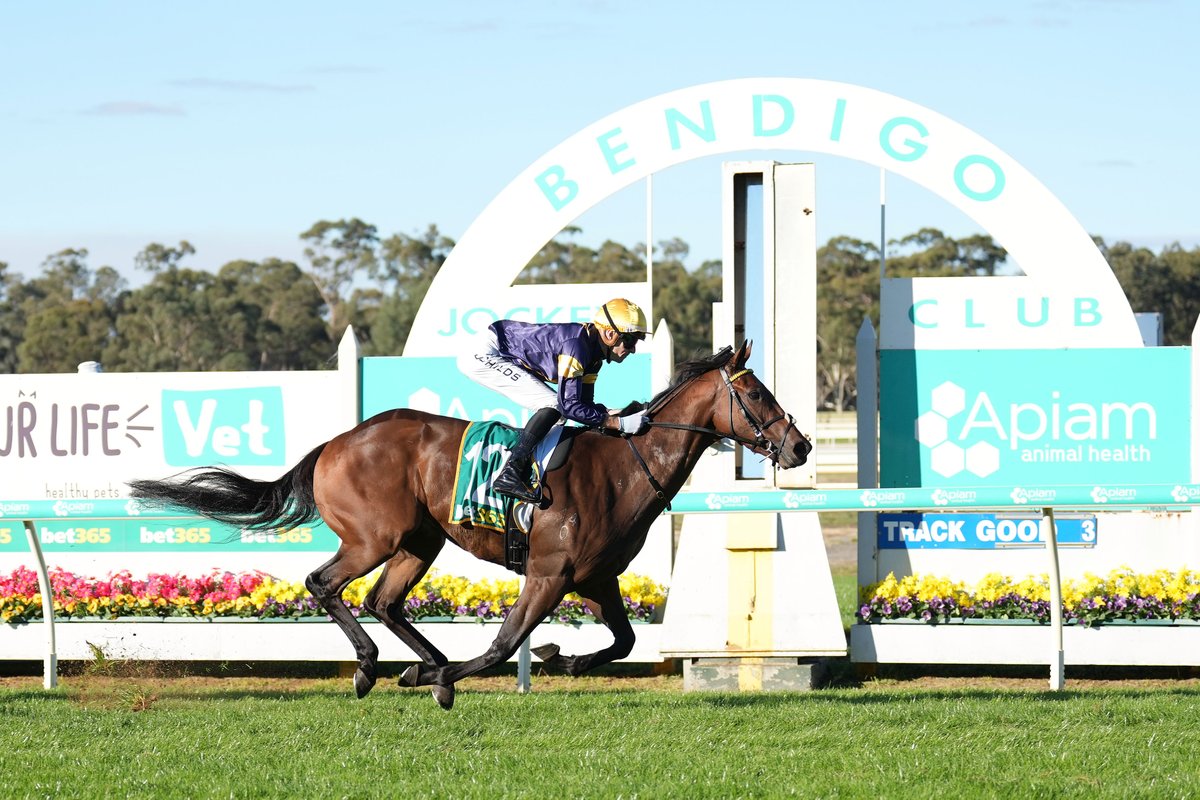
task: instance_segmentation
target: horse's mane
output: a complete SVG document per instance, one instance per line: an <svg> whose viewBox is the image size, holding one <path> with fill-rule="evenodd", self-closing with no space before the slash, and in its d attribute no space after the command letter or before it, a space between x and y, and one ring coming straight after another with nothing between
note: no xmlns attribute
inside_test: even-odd
<svg viewBox="0 0 1200 800"><path fill-rule="evenodd" d="M681 363L677 368L674 376L668 388L659 393L649 401L648 406L654 408L682 385L706 373L723 366L729 359L732 354L732 347L727 346L721 350L707 357L698 358Z"/></svg>

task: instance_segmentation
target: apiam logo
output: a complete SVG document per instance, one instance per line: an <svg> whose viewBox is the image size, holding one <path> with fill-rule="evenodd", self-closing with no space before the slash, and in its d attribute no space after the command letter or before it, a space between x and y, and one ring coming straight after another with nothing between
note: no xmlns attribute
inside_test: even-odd
<svg viewBox="0 0 1200 800"><path fill-rule="evenodd" d="M749 505L750 497L747 495L737 495L727 494L711 493L706 496L705 501L707 507L711 510L718 510L729 507L745 507Z"/></svg>
<svg viewBox="0 0 1200 800"><path fill-rule="evenodd" d="M95 507L94 503L85 501L65 501L59 500L54 503L52 507L56 516L61 516L82 515L92 513Z"/></svg>
<svg viewBox="0 0 1200 800"><path fill-rule="evenodd" d="M1200 487L1176 485L1172 490L1171 495L1174 501L1179 503L1194 502L1200 499Z"/></svg>
<svg viewBox="0 0 1200 800"><path fill-rule="evenodd" d="M965 449L959 445L949 440L949 420L966 409L965 390L952 382L947 381L934 388L931 394L931 409L917 417L915 428L915 439L931 450L930 463L934 472L944 477L951 477L965 470L979 477L986 477L997 471L1000 465L1000 450L989 442L979 442Z"/></svg>
<svg viewBox="0 0 1200 800"><path fill-rule="evenodd" d="M0 502L0 517L4 517L6 514L12 516L19 516L29 513L30 507L28 503L8 502Z"/></svg>
<svg viewBox="0 0 1200 800"><path fill-rule="evenodd" d="M1095 486L1091 491L1090 496L1095 503L1102 504L1107 503L1111 500L1119 501L1134 500L1137 496L1137 490L1132 488Z"/></svg>
<svg viewBox="0 0 1200 800"><path fill-rule="evenodd" d="M907 494L902 490L876 489L866 489L858 496L863 507L870 508L876 507L881 503L889 504L894 507L903 504L907 499Z"/></svg>
<svg viewBox="0 0 1200 800"><path fill-rule="evenodd" d="M1053 503L1057 495L1057 491L1053 489L1036 488L1028 487L1014 487L1010 495L1011 498L1015 504L1044 503Z"/></svg>

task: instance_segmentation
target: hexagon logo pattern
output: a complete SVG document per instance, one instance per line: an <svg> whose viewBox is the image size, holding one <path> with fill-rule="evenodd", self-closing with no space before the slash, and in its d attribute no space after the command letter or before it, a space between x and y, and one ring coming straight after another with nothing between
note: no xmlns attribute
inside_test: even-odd
<svg viewBox="0 0 1200 800"><path fill-rule="evenodd" d="M951 381L945 381L931 391L931 409L917 417L914 436L922 446L930 449L930 464L934 472L943 477L953 477L965 470L978 477L986 477L996 472L1000 465L1000 452L996 446L987 442L979 442L965 448L949 439L949 420L966 409L966 394L964 389Z"/></svg>

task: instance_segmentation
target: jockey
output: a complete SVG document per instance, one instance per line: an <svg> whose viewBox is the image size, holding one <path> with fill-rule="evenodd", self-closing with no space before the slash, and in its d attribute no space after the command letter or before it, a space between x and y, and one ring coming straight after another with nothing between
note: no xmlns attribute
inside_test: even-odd
<svg viewBox="0 0 1200 800"><path fill-rule="evenodd" d="M605 362L622 362L648 334L647 320L640 306L624 298L616 298L599 307L591 323L530 323L506 319L494 322L477 338L473 351L458 357L458 368L467 376L535 412L525 426L507 462L492 484L496 492L532 502L539 499L531 485L532 455L537 445L562 416L588 426L639 435L649 424L642 410L623 417L594 401L594 383ZM556 391L546 383L557 383Z"/></svg>

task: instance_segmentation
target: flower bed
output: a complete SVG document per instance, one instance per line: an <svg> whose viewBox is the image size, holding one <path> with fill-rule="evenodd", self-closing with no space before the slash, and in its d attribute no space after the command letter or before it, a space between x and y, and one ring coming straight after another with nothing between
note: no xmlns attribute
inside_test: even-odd
<svg viewBox="0 0 1200 800"><path fill-rule="evenodd" d="M280 580L262 572L237 573L215 571L201 577L155 574L136 580L127 570L99 579L79 576L57 568L49 573L56 619L147 617L290 619L327 617L303 584ZM519 593L518 579L474 581L433 571L409 594L405 609L408 618L415 621L443 618L489 620L504 619ZM0 576L0 622L19 623L42 618L42 599L35 571L19 567L9 576ZM627 615L633 621L650 621L665 600L665 590L650 579L632 574L619 578ZM374 574L352 582L342 599L356 616L363 612L362 602L378 576ZM593 619L579 597L572 594L552 614L553 621L568 622Z"/></svg>
<svg viewBox="0 0 1200 800"><path fill-rule="evenodd" d="M936 623L958 620L1026 620L1048 622L1050 618L1050 591L1048 575L1030 576L1017 580L995 573L987 575L973 586L934 576L915 575L899 580L890 572L885 581L860 589L860 606L855 615L860 622L871 623L907 619ZM1063 621L1089 627L1109 622L1134 621L1200 621L1200 573L1188 570L1175 571L1163 570L1140 575L1123 566L1102 577L1087 573L1079 580L1062 581Z"/></svg>

